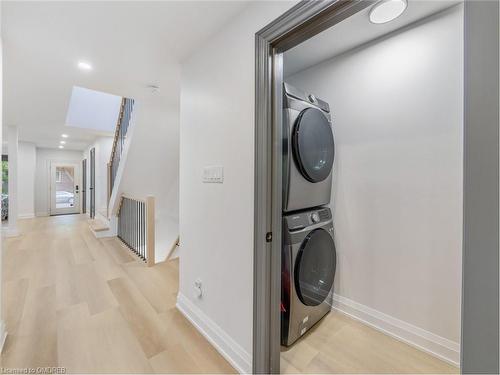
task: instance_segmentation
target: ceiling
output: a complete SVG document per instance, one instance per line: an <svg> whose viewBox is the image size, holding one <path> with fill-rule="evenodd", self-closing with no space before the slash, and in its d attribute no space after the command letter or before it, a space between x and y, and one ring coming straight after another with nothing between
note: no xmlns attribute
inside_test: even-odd
<svg viewBox="0 0 500 375"><path fill-rule="evenodd" d="M186 58L194 49L216 32L235 15L242 11L249 2L243 1L113 1L43 2L2 1L2 14L4 110L3 119L4 129L11 124L19 127L19 140L33 142L39 147L57 147L62 133L68 134L66 149L82 150L98 136L111 134L107 132L64 126L73 86L78 86L122 96L133 97L149 90L148 85L160 86L159 95L163 95L165 100L178 101L179 75L179 62ZM92 71L83 71L77 68L78 61L91 62L93 67Z"/></svg>
<svg viewBox="0 0 500 375"><path fill-rule="evenodd" d="M370 22L368 17L371 7L366 8L338 24L313 37L284 53L284 77L290 76L302 70L320 63L340 54L374 40L438 12L461 3L459 0L408 0L408 7L401 16L390 22L383 24L374 24Z"/></svg>

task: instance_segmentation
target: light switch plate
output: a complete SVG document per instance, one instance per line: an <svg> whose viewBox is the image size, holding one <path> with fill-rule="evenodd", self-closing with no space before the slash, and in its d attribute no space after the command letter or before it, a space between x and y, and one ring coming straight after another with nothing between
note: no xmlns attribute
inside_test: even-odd
<svg viewBox="0 0 500 375"><path fill-rule="evenodd" d="M224 177L223 170L223 166L205 166L203 170L202 182L206 183L223 183Z"/></svg>

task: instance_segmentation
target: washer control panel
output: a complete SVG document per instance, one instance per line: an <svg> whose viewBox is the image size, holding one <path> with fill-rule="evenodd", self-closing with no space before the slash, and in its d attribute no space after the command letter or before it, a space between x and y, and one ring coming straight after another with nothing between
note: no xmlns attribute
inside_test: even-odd
<svg viewBox="0 0 500 375"><path fill-rule="evenodd" d="M331 211L328 207L323 207L318 209L300 212L289 214L283 218L286 222L287 226L290 231L300 230L312 225L328 221L332 218Z"/></svg>

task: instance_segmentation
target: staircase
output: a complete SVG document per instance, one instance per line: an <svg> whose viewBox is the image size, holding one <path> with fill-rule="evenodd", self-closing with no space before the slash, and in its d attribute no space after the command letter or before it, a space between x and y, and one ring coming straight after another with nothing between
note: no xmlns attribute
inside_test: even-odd
<svg viewBox="0 0 500 375"><path fill-rule="evenodd" d="M89 219L89 226L96 238L115 237L116 235L116 218L112 216L108 218L107 210L102 210L97 211L94 219Z"/></svg>
<svg viewBox="0 0 500 375"><path fill-rule="evenodd" d="M143 260L150 266L155 265L155 242L154 197L147 197L143 199L139 199L126 196L121 193L120 185L125 165L131 138L131 130L133 126L132 118L134 107L134 100L129 98L123 98L121 104L116 127L109 161L107 165L107 206L106 210L96 212L96 217L88 222L91 230L97 238L110 237L117 237L139 258Z"/></svg>
<svg viewBox="0 0 500 375"><path fill-rule="evenodd" d="M150 266L178 255L178 223L171 219L172 212L177 211L170 211L172 191L175 181L169 182L164 168L157 164L165 159L165 144L168 140L165 128L151 120L151 112L156 114L157 108L148 107L147 102L141 101L140 105L136 104L133 99L123 98L121 104L109 159L106 166L107 174L107 206L105 212L96 212L95 220L90 223L90 228L96 237L117 237L138 257ZM162 227L161 231L154 231L157 226Z"/></svg>
<svg viewBox="0 0 500 375"><path fill-rule="evenodd" d="M123 98L122 101L114 138L112 150L109 163L108 164L108 216L109 214L109 202L112 196L113 188L115 184L120 163L124 150L128 131L130 127L134 105L134 99Z"/></svg>
<svg viewBox="0 0 500 375"><path fill-rule="evenodd" d="M129 98L122 98L120 109L118 116L110 159L107 165L107 206L106 210L100 210L96 211L94 219L89 220L89 226L91 230L97 238L110 237L115 237L117 234L117 219L115 215L112 215L109 209L110 198L115 184L118 170L125 147L127 136L131 123L134 100Z"/></svg>
<svg viewBox="0 0 500 375"><path fill-rule="evenodd" d="M123 157L126 148L127 136L132 124L132 114L134 106L134 100L129 98L122 98L122 100L116 124L112 148L109 161L107 165L107 208L96 211L94 219L89 220L89 226L91 230L97 238L109 237L113 237L117 236L117 219L116 214L112 214L110 207L110 200L114 187L119 180L118 171Z"/></svg>

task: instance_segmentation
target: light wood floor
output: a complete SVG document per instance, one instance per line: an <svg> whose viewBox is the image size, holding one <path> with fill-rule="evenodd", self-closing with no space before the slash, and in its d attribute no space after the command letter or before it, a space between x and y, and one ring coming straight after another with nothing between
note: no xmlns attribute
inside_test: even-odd
<svg viewBox="0 0 500 375"><path fill-rule="evenodd" d="M361 323L338 312L331 312L288 350L282 347L281 360L281 373L347 373L370 374L377 373L381 374L410 373L415 374L424 373L428 374L459 373L459 369Z"/></svg>
<svg viewBox="0 0 500 375"><path fill-rule="evenodd" d="M219 354L175 308L178 285L178 265L175 261L163 263L149 269L115 239L96 239L90 231L85 217L80 215L19 220L19 225L23 235L18 238L6 239L3 244L3 312L9 333L0 362L3 368L26 368L56 366L66 367L68 372L93 373L235 373L233 369Z"/></svg>
<svg viewBox="0 0 500 375"><path fill-rule="evenodd" d="M178 280L178 262L168 262L149 268L135 258L117 239L96 239L90 231L85 216L72 215L24 220L19 221L23 236L5 240L3 246L3 312L9 334L1 360L1 367L14 368L61 366L74 373L235 373L233 369L175 308ZM283 373L458 373L458 369L338 313L331 313L289 350L282 352L281 368Z"/></svg>

